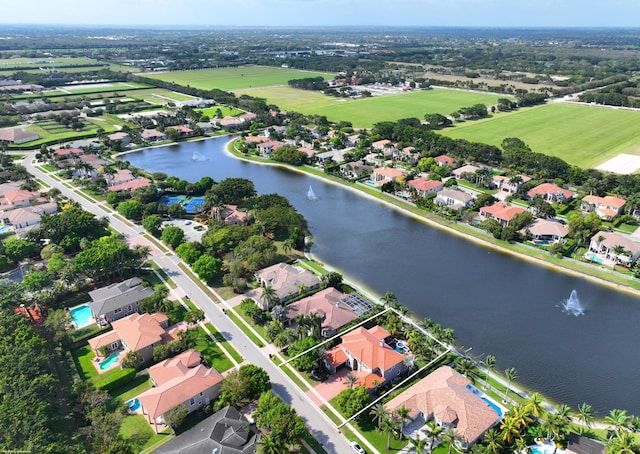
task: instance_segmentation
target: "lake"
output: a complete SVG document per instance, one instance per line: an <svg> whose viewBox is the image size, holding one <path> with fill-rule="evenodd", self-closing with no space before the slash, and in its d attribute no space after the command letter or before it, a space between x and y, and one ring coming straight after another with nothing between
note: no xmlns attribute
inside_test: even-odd
<svg viewBox="0 0 640 454"><path fill-rule="evenodd" d="M352 281L379 295L392 290L400 302L420 318L428 317L445 327L454 328L459 349L478 359L492 353L497 359L497 370L516 367L521 385L541 392L557 403L565 403L575 407L585 401L601 414L617 408L640 415L637 387L640 382L640 329L640 298L561 273L481 246L428 225L380 202L317 178L282 168L240 161L224 151L228 139L224 137L145 150L123 156L135 166L176 176L194 182L207 175L218 181L228 177L244 177L253 181L259 193L278 193L286 197L307 219L314 238L311 252L321 261L340 271ZM574 289L586 313L581 316L567 315L562 306ZM314 202L306 198L310 186L317 197Z"/></svg>

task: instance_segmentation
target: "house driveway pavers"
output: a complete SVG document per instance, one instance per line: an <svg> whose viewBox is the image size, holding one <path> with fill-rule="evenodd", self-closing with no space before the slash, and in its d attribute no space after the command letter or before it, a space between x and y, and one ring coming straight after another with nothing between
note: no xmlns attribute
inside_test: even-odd
<svg viewBox="0 0 640 454"><path fill-rule="evenodd" d="M337 396L340 392L348 387L345 377L352 371L348 367L344 367L335 374L330 376L326 381L319 384L312 390L307 391L306 393L319 407L325 404L319 399L318 394L327 401L328 401Z"/></svg>

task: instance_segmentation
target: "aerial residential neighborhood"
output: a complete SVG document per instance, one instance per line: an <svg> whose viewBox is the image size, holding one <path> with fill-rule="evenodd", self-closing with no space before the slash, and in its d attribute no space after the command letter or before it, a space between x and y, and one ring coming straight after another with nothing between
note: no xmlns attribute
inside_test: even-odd
<svg viewBox="0 0 640 454"><path fill-rule="evenodd" d="M34 24L6 23L0 42L0 452L127 454L450 453L591 454L640 452L640 409L636 400L640 262L639 52L637 28L601 28L578 14L585 8L573 5L576 28L549 27L558 11L530 12L541 24L513 23L512 8L467 4L465 14L479 21L476 27L406 25L443 15L441 6L357 5L347 1L338 11L321 2L284 9L270 0L235 5L235 26L213 27L211 9L193 1L166 10L116 0L99 14L114 21L111 9L135 23L153 24L161 12L168 21L150 25L96 25L96 12L74 0L38 4L27 0L6 6L7 21L28 16ZM330 13L354 26L277 25L301 10L308 20ZM512 19L509 27L480 27L484 13ZM58 16L73 9L87 26L63 26ZM603 5L621 17L636 17L616 4ZM230 5L219 4L216 13L221 24ZM380 24L354 25L375 16Z"/></svg>

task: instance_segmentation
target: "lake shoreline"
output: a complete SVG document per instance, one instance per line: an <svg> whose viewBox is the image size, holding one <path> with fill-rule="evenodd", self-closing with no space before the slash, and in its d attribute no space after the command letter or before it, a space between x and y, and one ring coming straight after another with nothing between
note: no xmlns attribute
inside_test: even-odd
<svg viewBox="0 0 640 454"><path fill-rule="evenodd" d="M225 152L237 159L261 165L269 165L288 169L304 174L357 193L361 196L380 202L391 208L395 209L412 218L447 233L455 235L466 240L495 251L507 254L540 266L575 277L588 280L599 285L605 286L614 290L640 297L640 289L610 281L597 276L586 274L577 270L550 262L540 258L531 256L485 240L480 237L448 226L444 220L438 221L422 215L417 214L398 203L394 203L382 197L377 197L350 184L321 176L307 171L303 168L292 166L287 164L248 158L239 152L235 152L232 148L237 138L232 138L226 145Z"/></svg>

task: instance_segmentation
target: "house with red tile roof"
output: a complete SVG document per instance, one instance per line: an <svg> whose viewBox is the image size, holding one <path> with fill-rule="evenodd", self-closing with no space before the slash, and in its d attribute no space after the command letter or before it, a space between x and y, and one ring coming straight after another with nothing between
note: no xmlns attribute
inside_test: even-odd
<svg viewBox="0 0 640 454"><path fill-rule="evenodd" d="M55 150L53 153L56 158L61 159L66 158L71 156L75 156L82 155L85 151L81 148L62 148Z"/></svg>
<svg viewBox="0 0 640 454"><path fill-rule="evenodd" d="M441 155L434 158L437 164L441 167L448 166L452 168L455 167L455 161L450 156L446 155Z"/></svg>
<svg viewBox="0 0 640 454"><path fill-rule="evenodd" d="M262 136L249 136L244 139L244 143L248 145L253 146L253 145L266 142L270 140L268 137Z"/></svg>
<svg viewBox="0 0 640 454"><path fill-rule="evenodd" d="M341 337L342 343L327 351L325 362L331 373L335 373L338 368L345 365L355 372L362 384L368 383L375 388L374 381L379 385L392 381L407 369L404 363L404 356L397 352L386 343L386 339L390 337L390 333L378 325L370 329L359 327Z"/></svg>
<svg viewBox="0 0 640 454"><path fill-rule="evenodd" d="M182 125L178 125L176 126L172 126L168 129L172 129L177 132L180 138L187 138L195 136L196 134L194 130L186 126Z"/></svg>
<svg viewBox="0 0 640 454"><path fill-rule="evenodd" d="M520 207L509 205L503 202L498 202L492 205L480 208L480 216L486 219L495 219L502 227L508 226L513 217L520 213L526 212L527 210Z"/></svg>
<svg viewBox="0 0 640 454"><path fill-rule="evenodd" d="M226 129L234 129L244 125L245 121L242 119L230 116L226 116L218 122L219 126L220 126Z"/></svg>
<svg viewBox="0 0 640 454"><path fill-rule="evenodd" d="M110 192L129 191L133 191L133 190L151 185L151 180L147 178L143 177L139 177L135 179L135 180L115 185L107 187Z"/></svg>
<svg viewBox="0 0 640 454"><path fill-rule="evenodd" d="M374 182L379 186L381 186L385 183L395 181L399 178L404 176L405 172L401 170L390 167L379 167L374 169L370 179Z"/></svg>
<svg viewBox="0 0 640 454"><path fill-rule="evenodd" d="M549 202L565 203L571 200L574 195L571 191L552 183L543 183L528 191L527 194L528 198L532 199L536 196L540 196Z"/></svg>
<svg viewBox="0 0 640 454"><path fill-rule="evenodd" d="M216 218L223 221L227 225L247 225L249 221L250 217L250 213L247 211L243 211L239 210L237 206L229 204L224 206L221 210L217 210L214 214Z"/></svg>
<svg viewBox="0 0 640 454"><path fill-rule="evenodd" d="M371 145L373 149L380 151L382 151L389 148L393 146L393 144L390 140L384 139L383 140L379 140L372 143Z"/></svg>
<svg viewBox="0 0 640 454"><path fill-rule="evenodd" d="M485 432L500 421L500 416L488 403L475 393L470 381L465 377L448 366L442 366L385 404L385 408L390 412L396 411L403 406L410 410L409 416L414 420L428 421L433 419L438 427L452 428L461 439L455 443L460 447L465 450L481 440Z"/></svg>
<svg viewBox="0 0 640 454"><path fill-rule="evenodd" d="M164 313L144 314L139 314L135 313L126 317L116 320L111 323L113 330L93 338L89 340L89 344L96 354L100 356L100 350L104 345L109 352L121 349L127 351L135 351L141 354L144 362L150 361L153 357L153 349L157 346L167 342L173 339L168 328L168 318Z"/></svg>
<svg viewBox="0 0 640 454"><path fill-rule="evenodd" d="M354 308L346 304L343 300L345 295L333 287L329 287L312 295L299 300L286 306L286 323L290 324L294 322L297 316L307 316L312 313L318 316L322 319L321 328L321 335L326 338L334 336L342 326L356 319L359 315Z"/></svg>
<svg viewBox="0 0 640 454"><path fill-rule="evenodd" d="M129 145L131 142L131 138L129 134L124 132L116 132L111 134L110 134L106 137L110 140L114 142L118 141L122 142L125 146Z"/></svg>
<svg viewBox="0 0 640 454"><path fill-rule="evenodd" d="M430 180L426 178L417 178L408 182L408 186L409 186L415 189L420 197L426 197L432 194L435 194L440 191L444 190L444 182L437 180Z"/></svg>
<svg viewBox="0 0 640 454"><path fill-rule="evenodd" d="M273 151L286 145L282 142L273 140L269 140L269 141L258 144L257 148L260 155L268 157Z"/></svg>
<svg viewBox="0 0 640 454"><path fill-rule="evenodd" d="M40 192L18 189L13 189L4 193L4 196L0 198L0 210L14 209L17 208L28 207L33 202L37 200L40 196Z"/></svg>
<svg viewBox="0 0 640 454"><path fill-rule="evenodd" d="M623 213L624 207L627 202L623 199L618 197L610 196L601 197L592 195L587 195L582 199L580 209L586 212L594 212L602 219L607 220L611 220L619 215Z"/></svg>
<svg viewBox="0 0 640 454"><path fill-rule="evenodd" d="M156 432L160 432L166 428L164 416L167 412L179 406L184 406L188 413L198 410L208 404L219 395L220 385L223 379L220 373L201 364L200 353L194 350L188 350L177 356L163 361L149 368L149 376L155 386L138 396L142 413L153 427Z"/></svg>

